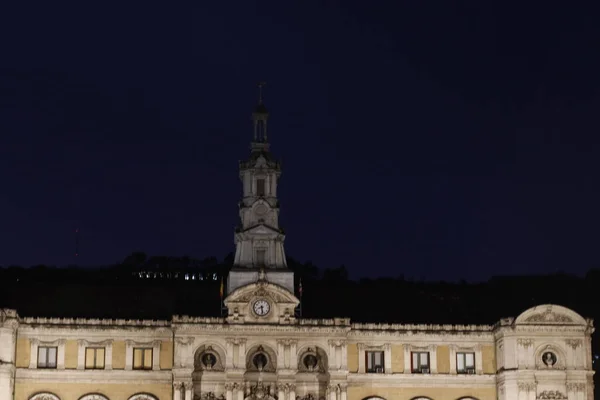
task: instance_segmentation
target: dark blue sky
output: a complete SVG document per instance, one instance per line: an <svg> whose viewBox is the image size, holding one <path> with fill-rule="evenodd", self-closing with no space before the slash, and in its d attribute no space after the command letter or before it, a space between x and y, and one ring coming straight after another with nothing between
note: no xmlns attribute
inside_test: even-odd
<svg viewBox="0 0 600 400"><path fill-rule="evenodd" d="M455 2L447 1L243 1L149 2L143 6L120 2L14 2L0 10L0 264L73 264L74 228L81 228L80 265L116 263L136 249L155 255L224 256L234 249L233 235L241 189L236 162L247 155L251 132L250 115L256 100L255 82L266 79L265 101L271 113L269 129L273 152L284 161L280 192L288 255L324 267L346 265L353 276L404 275L417 278L481 280L499 274L554 272L559 269L579 273L599 264L600 219L599 58L600 29L597 9L579 3L482 1Z"/></svg>

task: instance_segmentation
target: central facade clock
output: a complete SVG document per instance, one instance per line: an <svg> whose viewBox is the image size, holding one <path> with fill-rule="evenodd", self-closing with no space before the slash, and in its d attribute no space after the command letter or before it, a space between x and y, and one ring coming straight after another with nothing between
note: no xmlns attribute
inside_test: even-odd
<svg viewBox="0 0 600 400"><path fill-rule="evenodd" d="M270 310L270 304L267 300L261 299L256 301L253 305L253 310L256 315L260 316L264 316L268 314Z"/></svg>

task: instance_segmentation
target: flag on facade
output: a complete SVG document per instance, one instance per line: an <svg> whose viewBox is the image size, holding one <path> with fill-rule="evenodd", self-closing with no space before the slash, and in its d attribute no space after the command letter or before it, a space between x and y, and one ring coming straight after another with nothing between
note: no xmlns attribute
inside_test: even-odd
<svg viewBox="0 0 600 400"><path fill-rule="evenodd" d="M220 297L222 300L224 293L224 284L223 277L221 277L220 287L219 294L220 292Z"/></svg>
<svg viewBox="0 0 600 400"><path fill-rule="evenodd" d="M299 292L299 296L302 297L303 288L302 287L302 281L300 277L298 291Z"/></svg>

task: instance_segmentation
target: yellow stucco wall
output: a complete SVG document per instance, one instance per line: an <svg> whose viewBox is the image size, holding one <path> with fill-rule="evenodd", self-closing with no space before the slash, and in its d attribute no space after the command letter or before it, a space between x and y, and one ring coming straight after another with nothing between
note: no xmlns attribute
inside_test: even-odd
<svg viewBox="0 0 600 400"><path fill-rule="evenodd" d="M160 348L160 354L159 358L160 364L160 370L168 369L172 369L173 363L173 342L162 342Z"/></svg>
<svg viewBox="0 0 600 400"><path fill-rule="evenodd" d="M19 367L25 368L29 367L30 362L31 350L31 345L29 339L25 338L18 338L16 346L16 366Z"/></svg>
<svg viewBox="0 0 600 400"><path fill-rule="evenodd" d="M392 373L400 373L404 372L404 349L403 345L392 345L391 350L391 363Z"/></svg>
<svg viewBox="0 0 600 400"><path fill-rule="evenodd" d="M78 344L76 340L67 340L65 344L65 369L76 369L78 365Z"/></svg>
<svg viewBox="0 0 600 400"><path fill-rule="evenodd" d="M464 397L472 397L481 400L496 400L496 391L494 387L481 389L441 387L437 388L379 388L364 386L356 387L351 385L348 389L348 400L362 400L368 397L375 396L381 397L387 400L409 400L421 396L430 398L436 400L455 400Z"/></svg>
<svg viewBox="0 0 600 400"><path fill-rule="evenodd" d="M449 346L445 345L441 345L437 347L437 373L442 374L448 374L450 371L450 353Z"/></svg>
<svg viewBox="0 0 600 400"><path fill-rule="evenodd" d="M482 356L483 370L484 374L495 374L496 372L495 350L495 346L491 345L487 345L482 347Z"/></svg>
<svg viewBox="0 0 600 400"><path fill-rule="evenodd" d="M358 345L355 343L349 343L347 346L347 358L348 368L349 372L353 373L354 372L358 372Z"/></svg>
<svg viewBox="0 0 600 400"><path fill-rule="evenodd" d="M126 346L125 341L113 341L113 348L112 369L125 369L126 351Z"/></svg>
<svg viewBox="0 0 600 400"><path fill-rule="evenodd" d="M62 400L76 400L84 395L93 393L102 394L110 399L127 399L133 395L139 393L146 393L151 394L162 400L172 400L172 385L168 384L142 384L138 385L126 384L80 384L58 383L20 383L17 381L15 389L15 400L28 400L33 394L41 392L49 392L55 394Z"/></svg>

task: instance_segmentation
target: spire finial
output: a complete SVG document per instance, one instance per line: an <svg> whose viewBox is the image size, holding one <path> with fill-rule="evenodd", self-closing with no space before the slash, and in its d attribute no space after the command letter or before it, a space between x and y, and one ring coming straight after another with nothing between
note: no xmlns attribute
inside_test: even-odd
<svg viewBox="0 0 600 400"><path fill-rule="evenodd" d="M262 91L263 93L263 88L266 84L266 82L262 81L258 83L259 95L259 104L262 104L263 102Z"/></svg>

